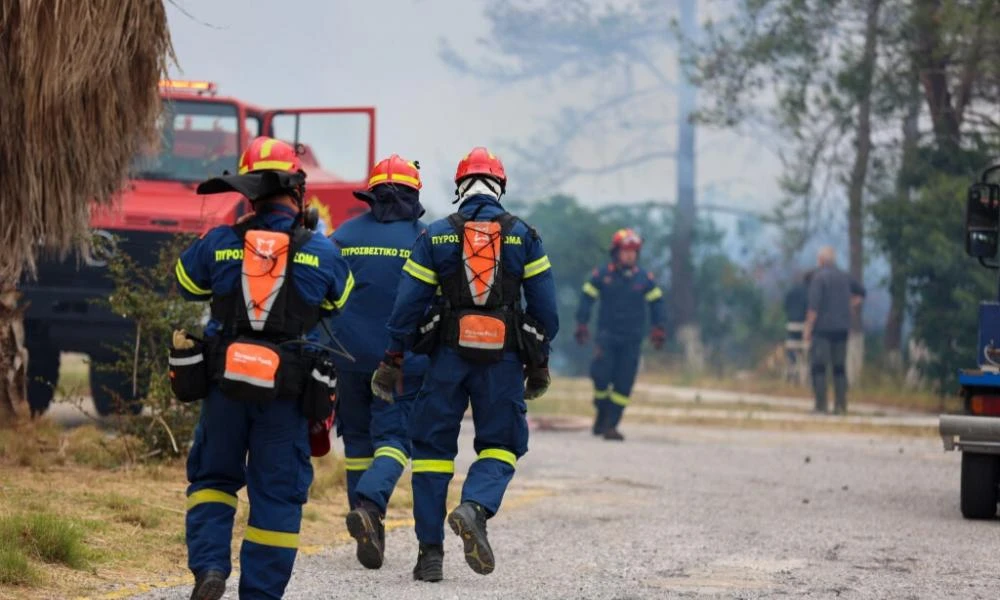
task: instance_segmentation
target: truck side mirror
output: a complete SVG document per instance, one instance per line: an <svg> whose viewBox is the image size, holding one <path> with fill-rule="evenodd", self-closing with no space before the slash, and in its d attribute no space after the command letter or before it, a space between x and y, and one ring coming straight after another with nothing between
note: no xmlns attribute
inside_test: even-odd
<svg viewBox="0 0 1000 600"><path fill-rule="evenodd" d="M1000 239L1000 185L991 183L975 183L968 190L965 225L965 248L968 255L975 258L987 259L996 257L998 250L998 239Z"/></svg>

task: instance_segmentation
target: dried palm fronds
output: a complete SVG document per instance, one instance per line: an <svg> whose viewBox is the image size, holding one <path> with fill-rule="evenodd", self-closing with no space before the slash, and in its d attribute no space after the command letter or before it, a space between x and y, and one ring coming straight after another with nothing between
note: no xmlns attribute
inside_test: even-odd
<svg viewBox="0 0 1000 600"><path fill-rule="evenodd" d="M0 0L0 249L0 290L13 286L24 271L34 272L36 252L42 248L64 254L89 242L87 229L91 201L108 202L122 185L134 153L153 138L155 121L160 109L157 85L172 51L163 0Z"/></svg>

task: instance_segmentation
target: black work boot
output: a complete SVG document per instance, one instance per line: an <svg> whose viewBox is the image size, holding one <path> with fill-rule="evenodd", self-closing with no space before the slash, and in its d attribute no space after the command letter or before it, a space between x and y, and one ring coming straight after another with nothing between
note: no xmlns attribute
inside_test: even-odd
<svg viewBox="0 0 1000 600"><path fill-rule="evenodd" d="M603 439L611 441L624 441L624 436L615 428L609 428L603 432Z"/></svg>
<svg viewBox="0 0 1000 600"><path fill-rule="evenodd" d="M357 542L356 556L360 563L368 569L378 569L383 565L385 540L384 524L380 509L372 503L366 500L359 500L357 506L346 515L346 525L349 533Z"/></svg>
<svg viewBox="0 0 1000 600"><path fill-rule="evenodd" d="M594 401L596 412L594 423L592 427L592 431L593 435L598 436L602 435L607 427L605 423L606 410L598 399Z"/></svg>
<svg viewBox="0 0 1000 600"><path fill-rule="evenodd" d="M419 547L418 560L413 570L413 574L414 580L429 582L440 582L443 578L443 557L444 553L443 546L439 544L435 545L420 543Z"/></svg>
<svg viewBox="0 0 1000 600"><path fill-rule="evenodd" d="M460 536L463 542L466 561L473 571L485 576L495 569L495 559L487 537L486 525L487 515L483 507L473 502L463 502L448 517L448 522L453 531Z"/></svg>
<svg viewBox="0 0 1000 600"><path fill-rule="evenodd" d="M189 600L219 600L225 592L226 580L225 576L219 571L209 570L196 576L195 585Z"/></svg>

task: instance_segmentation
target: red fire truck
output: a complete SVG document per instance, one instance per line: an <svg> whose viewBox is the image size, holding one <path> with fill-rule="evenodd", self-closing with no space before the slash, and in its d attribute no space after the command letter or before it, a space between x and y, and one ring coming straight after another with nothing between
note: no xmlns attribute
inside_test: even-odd
<svg viewBox="0 0 1000 600"><path fill-rule="evenodd" d="M374 161L375 111L372 107L290 108L266 109L218 94L213 82L172 80L160 82L164 105L159 125L159 146L136 157L128 184L109 206L94 209L90 225L95 239L92 251L63 261L47 261L40 265L37 281L25 281L21 288L30 305L25 318L29 356L29 401L33 413L45 412L53 397L62 351L89 354L91 393L97 410L104 415L114 410L116 397L128 401L133 394L130 380L98 366L117 359L117 350L134 338L134 326L94 301L108 296L112 288L106 269L111 254L124 251L142 264L153 264L163 241L178 233L201 233L219 224L232 223L249 209L248 202L237 194L202 196L194 192L198 182L227 170L235 174L242 151L255 136L266 135L301 145L307 180L307 205L319 212L318 230L328 235L340 222L368 208L351 196L351 191L363 187Z"/></svg>

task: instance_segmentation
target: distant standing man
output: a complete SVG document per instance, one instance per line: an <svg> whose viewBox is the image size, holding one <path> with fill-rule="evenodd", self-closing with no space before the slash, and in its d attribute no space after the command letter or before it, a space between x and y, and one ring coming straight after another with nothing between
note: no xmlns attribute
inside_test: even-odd
<svg viewBox="0 0 1000 600"><path fill-rule="evenodd" d="M835 398L834 414L846 414L847 400L846 356L848 335L851 322L852 310L858 309L866 294L865 288L848 274L837 267L835 250L827 245L818 251L818 267L810 278L804 339L810 343L810 361L815 397L815 411L827 412L826 387L826 366L832 362L833 382Z"/></svg>

